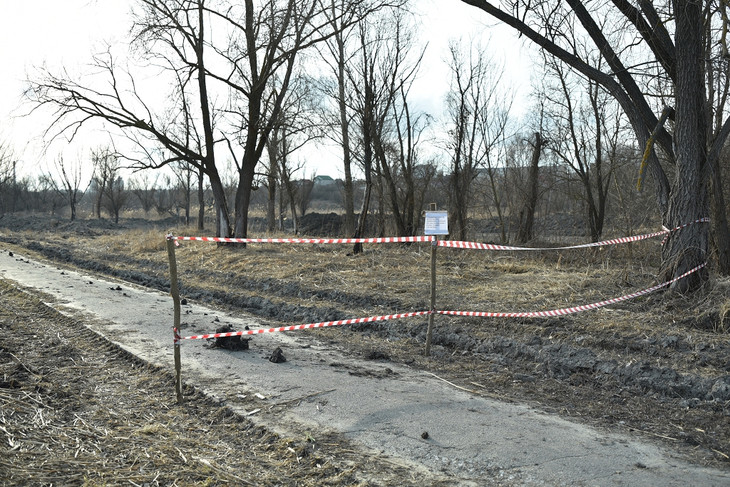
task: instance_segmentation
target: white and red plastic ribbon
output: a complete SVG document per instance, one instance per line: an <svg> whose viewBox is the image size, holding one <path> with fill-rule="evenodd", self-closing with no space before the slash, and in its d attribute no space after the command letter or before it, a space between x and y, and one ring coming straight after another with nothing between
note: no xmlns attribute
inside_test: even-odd
<svg viewBox="0 0 730 487"><path fill-rule="evenodd" d="M544 311L522 312L492 312L436 310L411 312L387 315L269 328L188 336L182 337L177 329L173 330L175 345L184 340L207 339L290 331L383 321L436 314L448 316L518 318L554 317L592 310L631 299L651 293L668 286L703 268L707 264L702 264L669 281L623 296L585 305ZM709 218L702 218L670 230L665 228L659 232L571 246L555 247L518 247L472 242L438 240L436 245L452 248L505 251L530 251L563 250L613 245L643 240L664 235L666 239L672 233L693 224L709 222ZM179 241L191 241L245 243L343 244L372 243L434 242L435 238L430 236L342 239L297 238L289 239L226 238L216 237L176 237L168 234L167 238Z"/></svg>

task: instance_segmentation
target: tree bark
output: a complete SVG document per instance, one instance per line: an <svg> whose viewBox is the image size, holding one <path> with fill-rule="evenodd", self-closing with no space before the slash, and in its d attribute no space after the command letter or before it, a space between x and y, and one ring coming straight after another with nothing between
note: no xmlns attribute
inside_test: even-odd
<svg viewBox="0 0 730 487"><path fill-rule="evenodd" d="M349 134L349 121L347 113L347 107L345 95L345 84L346 80L345 69L345 52L344 35L342 31L338 31L334 37L337 48L337 70L338 92L338 104L342 139L343 159L344 181L344 196L343 194L345 212L344 229L346 235L351 235L354 231L355 226L354 207L354 192L352 174L352 159Z"/></svg>
<svg viewBox="0 0 730 487"><path fill-rule="evenodd" d="M204 230L205 207L204 188L204 176L203 172L199 169L197 173L198 179L197 191L198 201L198 209L197 228L200 232Z"/></svg>
<svg viewBox="0 0 730 487"><path fill-rule="evenodd" d="M276 130L274 130L267 144L269 159L269 169L267 177L268 194L267 209L267 229L268 233L274 233L276 226L276 199L278 176L278 147L279 143Z"/></svg>
<svg viewBox="0 0 730 487"><path fill-rule="evenodd" d="M675 122L676 178L665 223L668 228L692 222L708 216L709 207L707 178L703 177L706 158L707 124L704 110L705 90L703 71L702 12L702 2L695 0L674 0L676 23L675 37L677 68L675 92L676 116ZM706 262L709 244L707 224L692 224L671 234L663 247L662 275L665 279L674 278ZM672 284L672 288L683 293L696 289L708 278L706 268Z"/></svg>
<svg viewBox="0 0 730 487"><path fill-rule="evenodd" d="M523 209L520 213L520 226L517 237L517 242L523 244L533 239L534 215L537 203L538 193L539 160L544 142L540 132L536 132L528 179L528 194Z"/></svg>
<svg viewBox="0 0 730 487"><path fill-rule="evenodd" d="M718 272L724 275L730 275L730 228L728 221L727 207L724 198L724 190L722 184L722 179L721 166L717 158L713 163L711 170L711 214L712 242L717 256Z"/></svg>

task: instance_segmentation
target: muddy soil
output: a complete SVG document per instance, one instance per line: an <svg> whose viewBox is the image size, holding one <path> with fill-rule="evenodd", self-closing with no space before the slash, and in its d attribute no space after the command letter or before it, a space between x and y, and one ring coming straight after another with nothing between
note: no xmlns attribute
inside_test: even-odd
<svg viewBox="0 0 730 487"><path fill-rule="evenodd" d="M637 433L681 453L696 463L730 469L730 280L715 277L707 288L688 298L663 291L604 310L556 318L510 320L461 318L439 320L434 332L431 358L423 355L427 324L425 318L393 324L379 323L331 329L319 336L367 359L387 360L431 371L453 383L503 400L524 402L548 412L620 432ZM328 284L325 279L275 278L264 268L242 275L204 263L197 253L182 265L181 285L186 298L232 310L243 309L271 323L298 324L427 308L427 296L365 286ZM447 257L442 266L463 279L444 298L445 309L482 309L502 312L511 302L469 298L471 280L488 278L497 282L531 281L536 274L533 264L568 274L570 297L557 290L554 302L531 288L526 296L513 297L541 309L581 304L628 293L650 284L656 258L651 254L636 263L637 254L610 256L584 253L574 257L556 256L525 264L521 255L508 263L492 259L478 272L468 271L475 264L459 260L467 257ZM110 244L113 239L125 239L147 222L129 221L118 227L92 220L70 224L62 221L35 223L21 219L0 219L0 241L61 264L109 275L160 290L170 289L164 244L144 250ZM274 249L258 250L271 267L291 265L292 256ZM316 247L326 264L358 258ZM381 258L375 249L356 266L364 273L376 271L371 263ZM170 231L170 222L161 222L142 237L133 233L133 238L145 238ZM406 262L416 250L409 248L395 250L398 262ZM581 276L586 264L592 269L586 284ZM597 282L608 283L598 292L589 287ZM389 275L375 275L374 281L389 280ZM221 252L247 252L251 251L217 249ZM176 234L189 234L189 229L180 229ZM564 278L548 274L548 280Z"/></svg>

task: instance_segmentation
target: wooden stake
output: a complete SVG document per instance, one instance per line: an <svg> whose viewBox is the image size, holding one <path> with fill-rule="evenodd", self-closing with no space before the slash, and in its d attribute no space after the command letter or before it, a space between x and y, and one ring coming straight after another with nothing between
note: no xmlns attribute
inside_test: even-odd
<svg viewBox="0 0 730 487"><path fill-rule="evenodd" d="M181 318L181 313L180 300L177 276L177 269L175 253L175 241L171 235L167 235L167 248L169 261L170 275L170 293L173 299L174 311L174 324L173 328L174 344L175 387L178 405L183 403L181 376L181 359L180 352L179 333Z"/></svg>
<svg viewBox="0 0 730 487"><path fill-rule="evenodd" d="M435 314L434 315L436 300L436 255L438 244L438 236L432 241L431 256L431 282L430 305L431 314L429 316L426 343L425 355L430 357L430 351L432 338L432 334Z"/></svg>

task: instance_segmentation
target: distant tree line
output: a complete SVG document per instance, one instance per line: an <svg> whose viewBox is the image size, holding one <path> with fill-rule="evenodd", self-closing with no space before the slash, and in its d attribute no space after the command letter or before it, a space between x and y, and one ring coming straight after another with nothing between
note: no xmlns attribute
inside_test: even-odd
<svg viewBox="0 0 730 487"><path fill-rule="evenodd" d="M153 219L175 217L182 224L206 228L206 216L214 206L212 192L208 186L203 189L203 212L199 212L195 172L181 165L177 173L163 176L159 171L149 171L122 176L119 156L106 147L92 150L85 161L56 159L47 170L36 176L19 179L12 176L12 164L3 163L4 175L0 182L0 215L8 213L44 213L70 219L107 218L117 222L124 212ZM469 238L509 243L522 241L524 208L530 205L534 218L531 240L591 236L589 221L579 215L588 214L583 184L556 156L544 155L538 176L534 181L530 166L535 154L533 137L515 138L505 164L497 168L479 168L473 176L466 234ZM270 192L265 183L252 192L252 206L266 223L256 229L299 233L299 219L310 212L335 213L342 216L331 230L339 232L331 236L342 236L346 231L343 201L345 181L324 176L277 182L275 212L270 214ZM640 193L631 190L635 173L631 163L638 155L625 148L620 162L611 171L614 183L609 195L606 230L612 235L627 235L656 224L649 218L653 195L649 192ZM414 206L423 210L432 204L445 209L451 204L452 175L435 165L424 164L414 167L413 185L418 196ZM375 196L369 208L370 233L382 236L397 234L398 227L390 211L385 182L377 172L371 182ZM366 180L358 179L353 182L354 203L361 207L366 191ZM413 233L422 232L423 217L419 213ZM92 167L91 176L84 179L80 167ZM225 186L226 191L234 192L234 185Z"/></svg>

